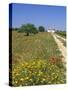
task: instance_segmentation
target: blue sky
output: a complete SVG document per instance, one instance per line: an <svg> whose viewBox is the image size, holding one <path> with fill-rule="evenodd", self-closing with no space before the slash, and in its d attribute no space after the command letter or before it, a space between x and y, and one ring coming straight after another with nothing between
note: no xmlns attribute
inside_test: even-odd
<svg viewBox="0 0 68 90"><path fill-rule="evenodd" d="M60 30L65 30L66 26L66 7L62 6L57 6L43 5L38 5L24 4L13 4L12 7L12 27L20 27L22 24L31 23L35 25L36 25L36 27L40 26L44 26L46 29L50 28L54 28Z"/></svg>

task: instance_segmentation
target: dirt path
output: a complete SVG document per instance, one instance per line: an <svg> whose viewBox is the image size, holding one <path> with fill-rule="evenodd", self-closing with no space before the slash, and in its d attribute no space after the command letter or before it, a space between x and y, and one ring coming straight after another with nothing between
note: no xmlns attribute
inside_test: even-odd
<svg viewBox="0 0 68 90"><path fill-rule="evenodd" d="M60 36L56 37L58 36L54 33L52 33L53 37L54 38L56 43L57 43L58 47L61 52L63 57L62 61L65 62L66 60L65 61L66 57L66 48L63 44L58 38Z"/></svg>
<svg viewBox="0 0 68 90"><path fill-rule="evenodd" d="M56 34L55 34L57 37L65 41L66 41L66 39Z"/></svg>

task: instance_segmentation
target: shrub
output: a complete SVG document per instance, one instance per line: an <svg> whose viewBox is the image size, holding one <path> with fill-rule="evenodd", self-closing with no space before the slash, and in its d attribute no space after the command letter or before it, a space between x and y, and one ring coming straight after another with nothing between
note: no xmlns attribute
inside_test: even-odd
<svg viewBox="0 0 68 90"><path fill-rule="evenodd" d="M39 26L39 30L40 32L44 32L45 30L46 29L42 26Z"/></svg>

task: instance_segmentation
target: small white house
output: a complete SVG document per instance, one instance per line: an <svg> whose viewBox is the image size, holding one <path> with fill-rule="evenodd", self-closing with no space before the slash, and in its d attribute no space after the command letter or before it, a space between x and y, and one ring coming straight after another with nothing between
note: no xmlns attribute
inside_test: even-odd
<svg viewBox="0 0 68 90"><path fill-rule="evenodd" d="M48 32L55 32L55 30L53 29L48 29Z"/></svg>

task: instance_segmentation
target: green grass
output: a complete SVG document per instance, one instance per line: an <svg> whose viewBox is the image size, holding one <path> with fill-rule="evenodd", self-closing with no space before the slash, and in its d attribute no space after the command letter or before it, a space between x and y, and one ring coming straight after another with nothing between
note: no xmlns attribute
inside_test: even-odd
<svg viewBox="0 0 68 90"><path fill-rule="evenodd" d="M62 62L61 61L61 54L58 48L57 49L57 45L54 40L50 33L46 32L39 33L34 35L31 34L30 36L25 36L25 34L23 33L19 33L15 31L12 31L12 73L11 71L12 75L12 84L13 86L17 86L34 85L51 84L61 84L65 83L65 69ZM39 75L41 76L38 76Z"/></svg>
<svg viewBox="0 0 68 90"><path fill-rule="evenodd" d="M51 33L44 32L46 33L39 33L35 35L27 36L23 36L26 34L21 33L13 32L12 39L13 43L12 41L12 49L13 53L12 51L13 55L13 56L17 57L16 56L22 59L23 60L39 59L47 59L47 61L50 57L55 56L56 56L56 57L61 55L60 51L59 51L55 42L53 38L50 34Z"/></svg>

